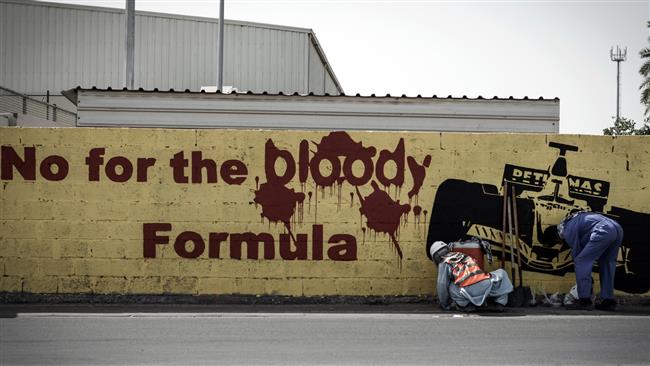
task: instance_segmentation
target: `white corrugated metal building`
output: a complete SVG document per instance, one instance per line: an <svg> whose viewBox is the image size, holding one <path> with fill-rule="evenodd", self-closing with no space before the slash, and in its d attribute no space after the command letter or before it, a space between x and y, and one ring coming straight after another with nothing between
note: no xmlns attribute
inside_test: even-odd
<svg viewBox="0 0 650 366"><path fill-rule="evenodd" d="M145 12L135 12L135 90L121 90L125 84L125 10L118 9L50 3L30 0L0 0L0 86L41 99L48 90L53 96L50 102L79 113L66 115L74 121L67 125L90 126L125 126L199 128L281 128L500 132L559 133L559 99L466 98L346 96L313 32L309 29L225 20L224 85L234 86L241 93L227 94L197 93L202 86L215 85L217 78L218 19ZM6 96L0 87L0 112L4 99L26 117L30 109L41 109L40 118L48 122L54 112L60 121L65 111L52 111L50 105L40 105L21 96L21 102L11 96ZM69 101L59 93L68 89Z"/></svg>
<svg viewBox="0 0 650 366"><path fill-rule="evenodd" d="M559 99L476 98L384 96L371 96L276 94L233 93L229 94L185 92L87 89L77 88L65 92L72 102L78 105L78 126L97 127L121 127L227 128L300 129L345 130L453 131L474 132L516 132L557 133L559 128Z"/></svg>
<svg viewBox="0 0 650 366"><path fill-rule="evenodd" d="M74 109L59 93L64 90L76 87L121 88L125 85L125 10L22 0L0 0L0 86L40 98L49 90L53 97L51 101L62 107ZM224 24L224 84L245 91L279 93L292 93L339 94L343 91L321 48L313 31L309 29L227 20ZM135 88L200 91L201 86L217 85L217 55L218 19L136 11Z"/></svg>

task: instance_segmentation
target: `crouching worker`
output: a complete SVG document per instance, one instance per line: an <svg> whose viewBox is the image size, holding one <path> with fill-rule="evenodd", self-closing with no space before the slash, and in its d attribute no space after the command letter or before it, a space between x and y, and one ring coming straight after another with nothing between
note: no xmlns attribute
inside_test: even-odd
<svg viewBox="0 0 650 366"><path fill-rule="evenodd" d="M590 310L592 306L592 273L594 262L598 261L599 267L601 290L601 302L595 305L598 310L613 311L616 307L616 302L614 298L614 283L618 252L623 240L623 229L616 221L601 214L583 211L570 214L555 227L549 228L571 248L571 253L574 260L575 271L579 300L571 305L566 305L566 309L577 310Z"/></svg>
<svg viewBox="0 0 650 366"><path fill-rule="evenodd" d="M447 244L441 241L436 241L431 245L430 250L431 257L438 267L437 286L437 294L440 307L445 310L451 310L453 305L464 311L472 311L487 304L488 300L493 300L495 310L502 311L508 300L508 294L514 289L506 273L502 268L489 273L484 273L471 256L456 252L451 252Z"/></svg>

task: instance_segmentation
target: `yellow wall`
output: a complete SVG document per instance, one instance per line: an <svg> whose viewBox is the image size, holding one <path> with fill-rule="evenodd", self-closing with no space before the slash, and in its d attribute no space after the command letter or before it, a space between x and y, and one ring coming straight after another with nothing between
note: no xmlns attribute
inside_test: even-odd
<svg viewBox="0 0 650 366"><path fill-rule="evenodd" d="M643 223L650 208L648 138L554 135L363 132L337 133L304 131L132 129L98 129L0 128L3 170L0 209L0 291L43 293L161 294L270 294L300 296L329 295L423 295L434 293L435 267L424 252L438 186L451 179L501 188L505 164L547 171L558 156L558 149L549 147L549 141L577 146L579 150L566 152L569 174L610 183L603 211L615 206L632 210ZM375 148L370 164L375 168L383 150L386 159L384 181L404 173L403 185L384 187L375 170L365 184L355 186L346 181L322 188L317 187L311 169L301 185L299 157L303 141L303 157L337 156L343 167L345 155L356 156ZM190 160L193 151L215 161L219 171L224 161L235 160L248 172L230 175L230 184L218 173L217 183L207 183L205 169L200 183L176 183L169 160L180 151ZM260 244L259 259L247 259L246 244L242 249L242 259L232 259L231 238L244 233L266 234L273 238L273 259L264 259L264 249ZM146 175L146 181L138 181L136 171L127 182L113 182L105 172L114 156L123 156L136 166L137 159L157 159ZM296 164L295 177L273 186L264 166L273 151L270 140L277 149L289 151ZM524 281L539 291L566 290L574 281L571 273L561 274L532 270L525 272ZM186 230L199 234L205 243L205 251L196 258L182 258L173 247L177 236ZM284 259L280 251L279 238L307 234L307 259ZM157 236L169 236L169 244L152 244L156 258L145 258L145 224L171 223L172 231L158 231ZM35 179L25 179L11 163L15 153L22 161L33 147ZM425 169L424 181L418 194L409 199L408 193L414 185L408 156ZM104 148L97 182L91 180L86 159L93 148ZM539 207L530 217L538 214L543 228L561 218L564 210ZM219 257L209 258L210 233L228 233L226 241L220 245ZM313 233L323 227L323 260L314 259ZM468 195L436 198L447 202L460 201L462 209L475 210L467 204ZM649 259L636 243L633 259L635 268ZM46 163L63 161L69 165L65 176ZM402 139L404 152L397 164L392 155ZM521 192L519 197L533 202L542 193ZM363 173L363 163L352 163L352 173L359 178ZM281 177L287 167L279 158L273 170ZM322 162L318 171L324 176L331 174L331 164ZM646 292L636 282L645 277L631 277L637 292ZM500 222L500 207L489 211ZM189 242L183 249L191 254L196 248ZM242 184L236 184L236 177L246 177ZM421 215L414 215L415 206L421 207ZM409 212L399 217L399 209ZM123 174L117 167L114 175Z"/></svg>

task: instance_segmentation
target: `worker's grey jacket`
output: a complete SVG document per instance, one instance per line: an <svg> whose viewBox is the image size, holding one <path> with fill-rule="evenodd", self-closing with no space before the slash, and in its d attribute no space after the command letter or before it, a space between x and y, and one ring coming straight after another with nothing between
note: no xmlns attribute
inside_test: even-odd
<svg viewBox="0 0 650 366"><path fill-rule="evenodd" d="M505 271L500 269L490 272L490 278L465 287L460 287L453 283L451 273L451 266L444 262L441 262L438 267L437 288L437 293L440 307L447 310L450 309L451 304L450 299L458 305L462 307L467 306L470 302L476 306L482 306L488 297L493 298L495 302L505 305L507 304L507 294L513 291L513 287Z"/></svg>

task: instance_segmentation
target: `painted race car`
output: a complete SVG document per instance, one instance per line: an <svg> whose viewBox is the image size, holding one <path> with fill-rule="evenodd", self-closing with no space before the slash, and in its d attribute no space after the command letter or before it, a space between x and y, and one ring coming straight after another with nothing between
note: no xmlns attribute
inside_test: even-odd
<svg viewBox="0 0 650 366"><path fill-rule="evenodd" d="M558 149L558 156L552 167L545 170L508 164L504 165L503 180L515 189L519 235L518 239L522 257L523 270L558 275L573 271L573 266L570 250L566 245L559 244L549 235L548 227L556 224L571 211L578 210L588 210L602 213L618 221L624 229L624 240L619 252L615 288L630 293L646 293L650 288L650 240L646 233L650 226L650 214L634 211L620 207L607 205L610 182L569 174L566 157L568 152L578 152L578 146L550 142L549 147ZM502 232L503 188L493 185L448 178L438 188L432 207L426 247L427 256L429 243L439 239L446 242L462 240L472 237L479 237L491 242L494 254L499 258L503 255Z"/></svg>

